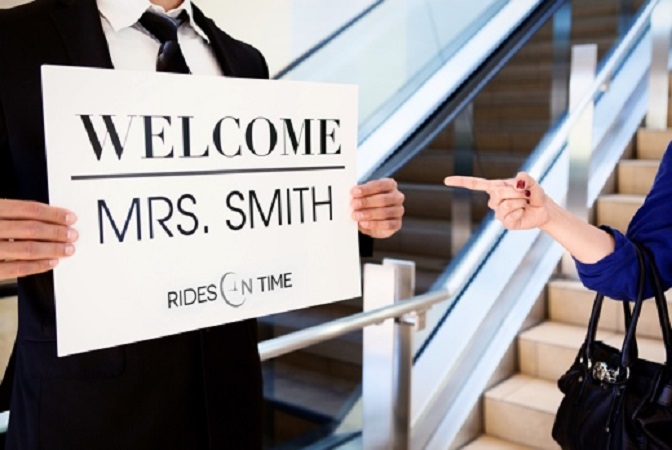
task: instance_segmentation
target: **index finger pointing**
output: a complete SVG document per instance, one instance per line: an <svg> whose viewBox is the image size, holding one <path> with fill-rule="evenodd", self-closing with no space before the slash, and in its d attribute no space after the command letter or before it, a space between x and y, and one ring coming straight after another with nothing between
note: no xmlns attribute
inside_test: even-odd
<svg viewBox="0 0 672 450"><path fill-rule="evenodd" d="M452 187L459 187L468 189L472 190L483 191L487 191L495 186L493 181L482 178L463 176L449 176L444 179L444 185Z"/></svg>

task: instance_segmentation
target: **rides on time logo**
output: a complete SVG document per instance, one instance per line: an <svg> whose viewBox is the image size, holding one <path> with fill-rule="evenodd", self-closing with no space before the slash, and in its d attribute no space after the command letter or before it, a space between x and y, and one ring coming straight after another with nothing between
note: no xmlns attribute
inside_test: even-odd
<svg viewBox="0 0 672 450"><path fill-rule="evenodd" d="M293 288L293 273L289 272L276 275L267 275L252 277L242 277L233 272L226 272L218 282L191 288L175 291L168 291L167 296L167 309L180 308L201 305L221 300L233 308L241 308L249 298L278 290L287 290Z"/></svg>

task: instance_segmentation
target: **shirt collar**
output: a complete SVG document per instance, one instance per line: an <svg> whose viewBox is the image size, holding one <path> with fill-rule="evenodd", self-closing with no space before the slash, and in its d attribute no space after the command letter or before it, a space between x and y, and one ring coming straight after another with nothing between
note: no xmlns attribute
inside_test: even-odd
<svg viewBox="0 0 672 450"><path fill-rule="evenodd" d="M193 9L191 0L184 0L182 4L177 8L170 11L166 12L163 7L152 4L149 0L97 0L98 8L102 16L108 21L115 32L131 27L137 24L143 13L148 10L159 13L167 14L174 18L182 11L187 11L189 18L189 24L199 36L209 43L210 41L208 37L205 33L195 22L193 16Z"/></svg>

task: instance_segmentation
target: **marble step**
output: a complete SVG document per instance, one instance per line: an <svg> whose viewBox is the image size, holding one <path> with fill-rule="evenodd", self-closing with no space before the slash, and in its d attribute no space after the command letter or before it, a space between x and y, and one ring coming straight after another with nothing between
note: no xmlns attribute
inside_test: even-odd
<svg viewBox="0 0 672 450"><path fill-rule="evenodd" d="M601 225L608 225L622 232L626 231L629 224L636 211L640 208L644 200L644 195L620 194L611 194L600 196L597 201L597 211L596 224Z"/></svg>
<svg viewBox="0 0 672 450"><path fill-rule="evenodd" d="M562 398L562 394L553 382L537 379L524 375L515 375L486 392L484 402L485 424L485 431L487 435L506 441L527 447L544 450L556 450L560 448L552 439L551 432L556 412Z"/></svg>
<svg viewBox="0 0 672 450"><path fill-rule="evenodd" d="M489 436L484 435L463 447L462 450L533 450L532 448L525 446L513 443Z"/></svg>
<svg viewBox="0 0 672 450"><path fill-rule="evenodd" d="M664 130L653 130L644 128L640 128L636 135L637 154L639 159L660 160L672 139L672 129Z"/></svg>
<svg viewBox="0 0 672 450"><path fill-rule="evenodd" d="M618 192L622 194L641 195L646 195L651 189L660 164L658 160L624 160L619 163L617 175L618 183Z"/></svg>
<svg viewBox="0 0 672 450"><path fill-rule="evenodd" d="M547 287L549 319L554 322L558 322L586 329L592 310L595 293L583 287L579 281L563 280L552 280ZM623 310L622 305L619 301L607 300L603 303L603 307L598 325L598 329L609 332L625 333ZM638 336L645 338L661 339L662 335L654 301L648 300L644 303L638 326ZM672 292L668 291L666 295L668 303L668 308L672 309Z"/></svg>

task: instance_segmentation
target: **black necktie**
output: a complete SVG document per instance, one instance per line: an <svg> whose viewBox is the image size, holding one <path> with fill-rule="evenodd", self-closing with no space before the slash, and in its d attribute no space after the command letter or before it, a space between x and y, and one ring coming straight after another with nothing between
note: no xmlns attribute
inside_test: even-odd
<svg viewBox="0 0 672 450"><path fill-rule="evenodd" d="M169 72L189 74L190 70L186 62L178 42L178 27L188 19L188 15L186 11L182 11L177 18L173 18L164 14L159 14L148 11L144 13L139 21L141 25L157 39L160 41L161 45L157 59L156 69L160 72Z"/></svg>

